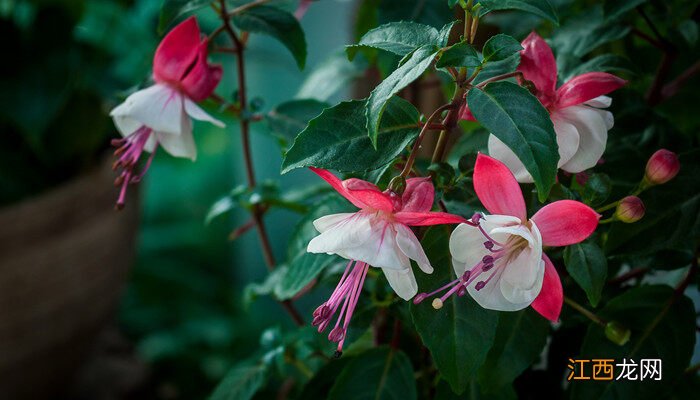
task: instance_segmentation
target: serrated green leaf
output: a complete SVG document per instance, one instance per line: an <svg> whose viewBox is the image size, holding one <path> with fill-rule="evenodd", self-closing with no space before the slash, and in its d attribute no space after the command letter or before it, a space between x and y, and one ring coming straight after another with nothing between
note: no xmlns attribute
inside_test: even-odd
<svg viewBox="0 0 700 400"><path fill-rule="evenodd" d="M436 68L451 67L475 67L481 64L481 61L475 49L467 43L462 42L454 45L443 51L439 59L436 63Z"/></svg>
<svg viewBox="0 0 700 400"><path fill-rule="evenodd" d="M605 174L592 174L586 182L581 192L581 198L584 203L593 206L601 205L609 196L611 191L612 185L610 177Z"/></svg>
<svg viewBox="0 0 700 400"><path fill-rule="evenodd" d="M486 356L494 341L497 327L498 313L481 307L469 296L459 297L454 296L445 302L444 306L438 310L433 309L429 299L417 305L410 303L410 310L414 324L424 345L429 349L437 367L441 374L449 383L453 391L459 394L464 392L485 360ZM450 262L448 243L448 231L443 227L432 227L421 242L432 264L441 266L432 274L416 274L419 289L426 291L430 291L440 287L454 279Z"/></svg>
<svg viewBox="0 0 700 400"><path fill-rule="evenodd" d="M520 53L516 53L505 59L500 61L493 61L486 63L482 69L474 80L473 84L478 84L488 79L496 76L514 72L517 68L520 62ZM473 71L469 71L470 75Z"/></svg>
<svg viewBox="0 0 700 400"><path fill-rule="evenodd" d="M219 384L209 398L209 400L250 400L265 382L267 371L267 366L262 363L259 364L238 366L233 368Z"/></svg>
<svg viewBox="0 0 700 400"><path fill-rule="evenodd" d="M400 56L404 56L425 45L432 45L437 46L440 42L440 33L434 28L430 26L414 22L404 21L387 23L367 32L361 39L358 44L346 46L346 51L349 59L352 60L359 49L366 47L373 48L390 52Z"/></svg>
<svg viewBox="0 0 700 400"><path fill-rule="evenodd" d="M439 38L438 47L444 47L448 44L451 32L453 27L457 22L458 21L452 21L443 26L439 32Z"/></svg>
<svg viewBox="0 0 700 400"><path fill-rule="evenodd" d="M416 384L413 374L413 369L409 358L401 351L382 346L365 352L353 358L338 376L328 396L328 400L412 400L417 399Z"/></svg>
<svg viewBox="0 0 700 400"><path fill-rule="evenodd" d="M597 244L590 242L584 242L568 246L564 251L564 261L566 268L570 275L585 292L591 305L596 308L601 298L602 291L607 278L608 265L605 255Z"/></svg>
<svg viewBox="0 0 700 400"><path fill-rule="evenodd" d="M675 383L683 377L683 373L691 359L695 343L696 317L692 301L683 295L675 294L673 289L664 285L653 285L629 289L611 301L597 314L608 321L616 321L631 330L631 340L622 347L605 338L604 328L596 324L590 324L582 345L581 352L577 358L602 358L613 359L620 363L623 359L634 360L638 365L637 372L640 372L639 362L643 359L662 359L662 376L660 381L649 379L642 380L614 379L609 381L572 381L571 390L571 398L575 400L592 399L629 399L648 400L666 398ZM621 367L615 367L615 378L621 371Z"/></svg>
<svg viewBox="0 0 700 400"><path fill-rule="evenodd" d="M161 9L158 26L158 31L160 34L164 33L167 28L174 20L183 15L190 12L195 11L208 5L212 0L164 0Z"/></svg>
<svg viewBox="0 0 700 400"><path fill-rule="evenodd" d="M286 155L282 165L282 174L297 168L312 166L342 171L359 172L378 168L391 162L418 134L419 113L410 103L395 96L388 102L378 135L378 150L374 149L365 129L366 123L366 101L356 101L344 102L325 110L316 118L311 121L306 129L299 135Z"/></svg>
<svg viewBox="0 0 700 400"><path fill-rule="evenodd" d="M519 52L523 49L520 43L515 39L508 35L502 34L498 34L488 39L483 48L483 60L484 62L504 60Z"/></svg>
<svg viewBox="0 0 700 400"><path fill-rule="evenodd" d="M381 121L386 107L390 99L402 89L418 78L430 67L436 54L435 45L427 45L417 49L405 63L398 68L378 85L372 92L367 100L366 109L368 135L373 145L377 148Z"/></svg>
<svg viewBox="0 0 700 400"><path fill-rule="evenodd" d="M483 8L481 14L482 16L492 11L517 10L527 12L544 18L558 25L559 21L554 7L546 0L480 0L479 3Z"/></svg>
<svg viewBox="0 0 700 400"><path fill-rule="evenodd" d="M480 370L478 380L479 384L487 393L500 391L500 389L510 384L526 369L537 360L546 343L549 331L549 322L532 309L528 308L517 312L505 312L500 314L494 343L486 358L484 365Z"/></svg>
<svg viewBox="0 0 700 400"><path fill-rule="evenodd" d="M243 13L234 16L232 20L237 27L244 31L266 34L280 41L292 54L299 68L303 69L305 65L307 53L307 46L304 33L297 19L290 13L275 7L261 5L247 10Z"/></svg>
<svg viewBox="0 0 700 400"><path fill-rule="evenodd" d="M468 104L474 116L481 124L510 148L523 163L534 180L540 201L544 201L555 181L559 156L555 132L548 112L534 96L527 90L513 83L507 82L494 82L481 89L473 88L468 95Z"/></svg>
<svg viewBox="0 0 700 400"><path fill-rule="evenodd" d="M293 141L296 136L305 129L311 119L321 114L322 111L331 106L327 103L312 99L300 99L298 100L291 100L280 104L265 115L265 120L271 132L278 137L281 146L286 150L288 143Z"/></svg>

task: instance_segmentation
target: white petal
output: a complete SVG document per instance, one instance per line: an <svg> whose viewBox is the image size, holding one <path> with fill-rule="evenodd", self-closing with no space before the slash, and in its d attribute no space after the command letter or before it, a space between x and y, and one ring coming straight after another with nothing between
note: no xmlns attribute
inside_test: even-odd
<svg viewBox="0 0 700 400"><path fill-rule="evenodd" d="M382 269L390 285L399 297L405 300L409 300L416 295L418 289L414 274L410 268L397 270L393 269Z"/></svg>
<svg viewBox="0 0 700 400"><path fill-rule="evenodd" d="M453 267L457 276L461 276L466 270L471 268L481 261L484 256L491 254L491 252L485 248L483 244L487 239L478 228L467 224L460 224L452 233L450 237L449 246L453 261ZM495 228L520 225L521 222L519 218L513 216L497 215L484 215L480 223L486 232L495 240L501 243L505 243L511 233L493 232Z"/></svg>
<svg viewBox="0 0 700 400"><path fill-rule="evenodd" d="M184 107L187 114L191 117L196 120L208 122L222 128L226 125L221 121L216 119L207 113L202 109L195 103L188 98L184 97Z"/></svg>
<svg viewBox="0 0 700 400"><path fill-rule="evenodd" d="M176 90L164 84L157 84L132 94L125 101L110 112L117 127L123 135L127 135L134 131L133 127L147 126L154 131L176 135L181 134L187 127L182 125L186 117L183 104L183 95Z"/></svg>
<svg viewBox="0 0 700 400"><path fill-rule="evenodd" d="M597 97L590 100L584 103L584 104L592 107L601 108L609 108L612 102L612 98L608 96L603 95L598 97Z"/></svg>
<svg viewBox="0 0 700 400"><path fill-rule="evenodd" d="M560 167L571 159L578 149L580 140L578 132L574 126L563 119L558 117L557 114L553 114L552 119L557 141L559 154L560 158L558 162L558 167Z"/></svg>
<svg viewBox="0 0 700 400"><path fill-rule="evenodd" d="M485 280L489 273L493 273L494 275L489 282L480 290L476 290L475 285L471 283L467 288L468 292L481 307L494 310L503 311L515 311L520 310L528 306L530 303L525 303L517 304L510 301L504 297L499 282L504 269L497 264L492 271L485 273L484 280Z"/></svg>
<svg viewBox="0 0 700 400"><path fill-rule="evenodd" d="M334 225L330 226L320 234L311 240L307 246L307 252L314 253L342 254L347 249L359 246L366 242L371 232L371 226L369 217L360 213L355 213L351 217L342 219ZM360 261L364 260L355 259Z"/></svg>
<svg viewBox="0 0 700 400"><path fill-rule="evenodd" d="M332 214L321 217L313 221L313 224L316 230L322 233L324 232L333 226L347 219L356 215L356 213L341 213L337 214Z"/></svg>
<svg viewBox="0 0 700 400"><path fill-rule="evenodd" d="M404 225L400 224L394 224L394 227L397 233L396 238L397 244L400 250L409 258L415 260L422 271L429 274L433 272L433 268L430 263L420 243L411 229Z"/></svg>
<svg viewBox="0 0 700 400"><path fill-rule="evenodd" d="M492 229L489 233L490 236L493 237L500 233L501 234L515 235L523 238L528 241L530 247L534 246L534 239L530 231L526 226L522 225L515 225L513 226L499 227Z"/></svg>
<svg viewBox="0 0 700 400"><path fill-rule="evenodd" d="M606 119L605 111L585 106L571 106L560 111L560 116L576 127L580 138L578 150L570 160L565 164L561 168L568 172L577 173L595 166L605 150L607 139L608 123Z"/></svg>
<svg viewBox="0 0 700 400"><path fill-rule="evenodd" d="M536 252L531 249L525 249L513 260L511 260L505 268L500 280L500 289L505 299L511 303L520 305L532 303L539 294L542 287L544 272L544 262L541 258L537 259L534 255Z"/></svg>
<svg viewBox="0 0 700 400"><path fill-rule="evenodd" d="M369 235L365 236L365 242L360 246L346 249L338 254L346 258L365 262L375 267L381 268L398 269L403 269L410 268L410 259L399 249L396 238L397 234L392 224L382 217L372 217L370 220L371 227Z"/></svg>
<svg viewBox="0 0 700 400"><path fill-rule="evenodd" d="M488 149L489 155L503 162L510 170L514 175L517 181L523 183L532 183L533 179L526 169L524 165L510 148L494 135L490 135L488 141Z"/></svg>
<svg viewBox="0 0 700 400"><path fill-rule="evenodd" d="M188 131L178 135L168 134L156 132L158 143L166 152L175 157L188 158L195 162L197 155L196 146L193 137L192 132Z"/></svg>

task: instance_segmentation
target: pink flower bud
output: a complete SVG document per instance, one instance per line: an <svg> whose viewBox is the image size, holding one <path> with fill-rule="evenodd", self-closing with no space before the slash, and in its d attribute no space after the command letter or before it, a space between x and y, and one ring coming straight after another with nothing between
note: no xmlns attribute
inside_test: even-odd
<svg viewBox="0 0 700 400"><path fill-rule="evenodd" d="M621 200L617 207L615 214L618 220L627 223L631 223L635 222L639 220L644 216L645 212L645 208L644 204L641 199L635 196L627 196Z"/></svg>
<svg viewBox="0 0 700 400"><path fill-rule="evenodd" d="M680 165L677 154L665 149L660 149L651 156L647 163L645 173L645 181L651 185L656 185L665 183L675 177L679 171Z"/></svg>

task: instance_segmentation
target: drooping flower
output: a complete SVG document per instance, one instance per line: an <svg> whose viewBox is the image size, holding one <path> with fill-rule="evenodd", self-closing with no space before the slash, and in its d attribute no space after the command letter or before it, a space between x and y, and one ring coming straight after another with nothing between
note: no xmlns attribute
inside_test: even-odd
<svg viewBox="0 0 700 400"><path fill-rule="evenodd" d="M154 85L134 93L110 113L119 132L124 138L111 141L116 148L115 154L118 158L114 164L114 169L121 170L114 184L122 187L116 204L117 208L122 208L125 203L126 190L129 184L139 182L149 167L158 146L163 147L171 156L196 159L196 149L192 134L192 118L208 122L223 127L223 123L210 116L195 103L203 100L210 96L220 81L222 73L222 67L207 63L207 39L202 37L197 21L194 17L190 17L167 34L159 45L155 53L153 65L153 73ZM136 172L136 167L144 151L152 154L141 171Z"/></svg>
<svg viewBox="0 0 700 400"><path fill-rule="evenodd" d="M536 97L549 112L557 138L560 159L557 166L563 170L572 173L578 173L595 166L605 150L608 132L613 126L614 120L612 113L603 109L610 106L612 99L605 95L623 86L626 81L612 74L601 72L590 72L575 76L557 89L557 70L556 61L550 47L540 36L533 32L522 42L521 61L517 70L522 72L524 78L534 84ZM489 154L507 165L518 181L526 183L534 181L514 152L494 135L490 135L488 143ZM461 118L473 120L471 113L466 106L461 113Z"/></svg>
<svg viewBox="0 0 700 400"><path fill-rule="evenodd" d="M348 326L358 300L369 266L381 268L391 287L401 298L408 300L417 293L417 284L409 260L414 260L423 272L432 273L433 269L419 242L410 227L466 222L464 218L443 212L431 212L434 198L434 188L429 178L413 178L406 180L406 188L401 196L389 190L382 192L375 184L355 178L342 181L327 170L310 168L361 211L328 215L314 221L314 226L321 233L310 241L307 248L307 252L335 254L350 260L340 281L329 299L315 310L313 323L321 333L329 325L336 312L340 309L335 325L329 334L329 340L339 343L337 352L341 352Z"/></svg>
<svg viewBox="0 0 700 400"><path fill-rule="evenodd" d="M449 244L454 270L459 278L433 293L419 294L414 301L419 301L450 288L445 294L433 301L433 306L439 308L446 299L453 294L463 295L465 289L484 308L503 311L517 311L530 305L547 319L554 321L558 319L563 301L563 289L555 267L543 251L543 246L565 246L583 241L596 229L600 215L581 202L569 200L556 201L545 206L528 219L525 204L521 190L511 171L501 162L481 153L477 158L473 178L475 191L482 204L491 214L477 214L469 221L458 226L452 233Z"/></svg>

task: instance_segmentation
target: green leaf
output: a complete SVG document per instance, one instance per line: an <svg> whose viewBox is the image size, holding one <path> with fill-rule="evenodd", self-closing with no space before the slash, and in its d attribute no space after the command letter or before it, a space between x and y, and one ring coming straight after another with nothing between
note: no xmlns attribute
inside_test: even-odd
<svg viewBox="0 0 700 400"><path fill-rule="evenodd" d="M451 21L442 27L439 33L439 38L438 47L444 47L448 44L450 36L451 31L455 24L457 24L457 21Z"/></svg>
<svg viewBox="0 0 700 400"><path fill-rule="evenodd" d="M646 0L605 0L603 9L606 20L613 20L632 10L636 7L646 2Z"/></svg>
<svg viewBox="0 0 700 400"><path fill-rule="evenodd" d="M581 198L584 203L593 206L601 205L609 196L611 191L612 185L610 177L605 174L592 174L585 184L581 192Z"/></svg>
<svg viewBox="0 0 700 400"><path fill-rule="evenodd" d="M544 201L555 181L559 155L554 129L548 112L534 96L527 90L513 83L507 82L494 82L481 89L473 88L468 95L468 104L474 116L481 124L510 148L520 160L534 179L540 201Z"/></svg>
<svg viewBox="0 0 700 400"><path fill-rule="evenodd" d="M615 223L611 229L604 247L606 253L643 255L652 254L664 249L676 249L691 248L700 233L700 193L697 189L700 184L700 149L678 155L682 166L678 175L672 180L661 186L651 188L639 195L646 207L645 216L638 222L631 224Z"/></svg>
<svg viewBox="0 0 700 400"><path fill-rule="evenodd" d="M353 62L349 62L343 52L336 52L329 57L311 71L300 87L295 97L301 99L315 99L321 101L325 101L355 80L363 75L366 68L366 61L362 58L358 58Z"/></svg>
<svg viewBox="0 0 700 400"><path fill-rule="evenodd" d="M631 69L630 61L626 58L615 54L605 54L596 56L584 62L580 62L577 58L573 63L575 67L566 73L561 81L565 82L578 75L588 72L624 72L629 73Z"/></svg>
<svg viewBox="0 0 700 400"><path fill-rule="evenodd" d="M357 172L378 168L390 162L403 151L405 147L414 140L418 133L419 113L410 103L395 96L388 102L377 138L378 150L374 149L365 129L367 122L365 114L365 101L354 101L344 102L323 111L319 116L312 120L304 131L299 135L286 155L282 165L282 174L297 168L313 166L320 168Z"/></svg>
<svg viewBox="0 0 700 400"><path fill-rule="evenodd" d="M523 49L520 43L511 36L503 34L498 34L488 39L483 48L483 60L484 62L504 60L519 52Z"/></svg>
<svg viewBox="0 0 700 400"><path fill-rule="evenodd" d="M306 128L310 120L321 114L322 111L331 106L327 103L312 99L301 99L297 100L291 100L280 104L265 115L265 120L271 132L277 136L280 142L282 148L286 148L288 143L294 140L295 137Z"/></svg>
<svg viewBox="0 0 700 400"><path fill-rule="evenodd" d="M474 80L473 84L478 84L490 78L508 73L515 72L520 62L520 53L516 53L505 59L500 61L492 61L485 64L482 69ZM470 75L474 71L469 71Z"/></svg>
<svg viewBox="0 0 700 400"><path fill-rule="evenodd" d="M167 28L174 20L183 15L190 12L195 11L208 5L212 0L164 0L161 9L158 26L158 31L160 34L164 33Z"/></svg>
<svg viewBox="0 0 700 400"><path fill-rule="evenodd" d="M571 276L585 292L591 305L596 308L600 300L603 288L607 278L608 265L605 255L598 245L592 242L584 242L568 246L564 251L564 261L567 270Z"/></svg>
<svg viewBox="0 0 700 400"><path fill-rule="evenodd" d="M443 52L436 64L436 68L451 67L475 67L481 64L481 61L476 51L472 46L465 42L460 42L450 47Z"/></svg>
<svg viewBox="0 0 700 400"><path fill-rule="evenodd" d="M430 67L436 54L434 45L427 45L417 49L404 64L398 68L378 85L372 92L367 101L367 124L368 134L373 144L377 149L381 120L389 100L402 89L418 78Z"/></svg>
<svg viewBox="0 0 700 400"><path fill-rule="evenodd" d="M444 307L438 310L433 309L428 299L417 305L410 303L410 311L416 328L424 345L429 349L437 367L441 374L450 384L453 391L459 394L463 393L479 368L483 364L495 338L499 313L481 308L470 296L459 297L455 296L445 301ZM452 273L448 245L448 231L443 227L432 227L421 242L432 264L442 266L429 275L420 273L416 275L419 288L425 291L431 291L455 279Z"/></svg>
<svg viewBox="0 0 700 400"><path fill-rule="evenodd" d="M625 37L630 30L628 25L604 21L602 7L598 6L589 9L579 17L569 19L565 25L554 33L551 39L551 44L558 58L569 54L578 57L582 57L603 44Z"/></svg>
<svg viewBox="0 0 700 400"><path fill-rule="evenodd" d="M448 7L453 8L461 1L459 0L447 0L448 6Z"/></svg>
<svg viewBox="0 0 700 400"><path fill-rule="evenodd" d="M596 324L589 325L581 350L580 358L585 359L599 358L614 359L619 363L624 359L633 360L639 364L642 359L662 359L662 380L628 380L624 379L607 381L571 381L571 399L635 399L640 400L666 398L673 386L684 377L683 372L690 362L695 344L696 318L692 301L682 294L676 294L672 288L664 285L653 285L629 289L624 293L610 301L598 314L607 321L616 321L631 330L631 340L623 346L616 345L605 337L604 328ZM621 371L621 367L615 367L615 379Z"/></svg>
<svg viewBox="0 0 700 400"><path fill-rule="evenodd" d="M413 370L410 360L403 352L383 346L363 353L353 358L338 376L328 396L328 400L410 400L417 399L416 384L413 374Z"/></svg>
<svg viewBox="0 0 700 400"><path fill-rule="evenodd" d="M539 358L540 354L546 343L549 331L549 322L532 309L528 308L517 312L505 312L500 314L494 344L488 354L485 363L479 372L478 383L487 392L496 392L510 384L526 369Z"/></svg>
<svg viewBox="0 0 700 400"><path fill-rule="evenodd" d="M269 6L261 5L247 10L243 13L234 16L233 21L236 26L242 30L257 33L261 33L266 34L280 41L292 54L295 59L297 64L300 69L304 69L307 53L307 46L304 33L297 19L290 13L281 9Z"/></svg>
<svg viewBox="0 0 700 400"><path fill-rule="evenodd" d="M359 49L368 47L386 51L402 56L409 54L419 48L426 45L432 45L437 46L440 42L440 34L434 27L414 22L402 21L385 24L369 31L362 37L358 44L346 46L346 51L349 59L352 60Z"/></svg>
<svg viewBox="0 0 700 400"><path fill-rule="evenodd" d="M232 368L215 389L209 399L212 400L250 400L265 382L267 371L267 366L263 363L252 365L243 365Z"/></svg>
<svg viewBox="0 0 700 400"><path fill-rule="evenodd" d="M513 10L517 10L527 12L544 18L558 25L558 19L554 7L546 0L480 0L479 3L483 8L481 15L484 15L492 11Z"/></svg>
<svg viewBox="0 0 700 400"><path fill-rule="evenodd" d="M310 211L297 225L290 238L287 251L288 267L276 285L274 291L278 298L283 300L291 298L306 286L326 268L335 264L345 262L340 257L333 255L307 253L306 248L310 240L318 235L318 231L314 228L313 221L323 216L336 213L352 211L353 207L344 199L334 194L325 198L313 206Z"/></svg>
<svg viewBox="0 0 700 400"><path fill-rule="evenodd" d="M447 383L441 380L437 386L434 400L515 400L518 398L516 393L512 386L506 386L499 388L498 392L494 393L485 393L475 379L472 379L469 383L465 392L461 395L455 394Z"/></svg>

